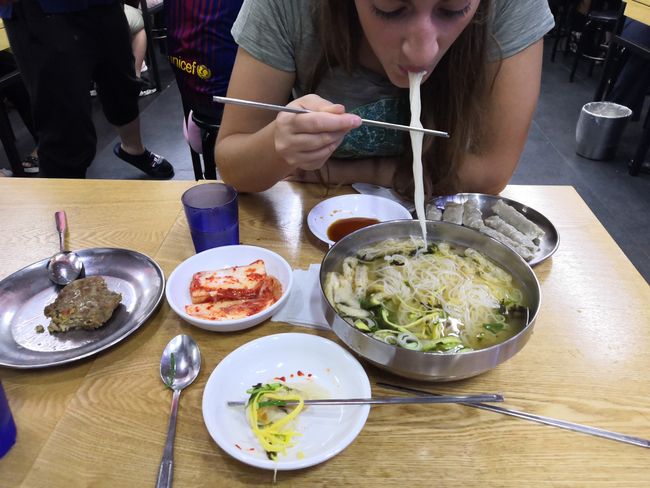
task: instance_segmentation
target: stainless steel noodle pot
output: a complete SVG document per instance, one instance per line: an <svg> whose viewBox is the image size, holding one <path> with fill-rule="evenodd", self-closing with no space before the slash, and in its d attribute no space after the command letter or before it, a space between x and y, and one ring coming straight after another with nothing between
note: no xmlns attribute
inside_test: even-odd
<svg viewBox="0 0 650 488"><path fill-rule="evenodd" d="M356 254L359 249L381 242L389 238L398 239L422 236L418 220L401 220L381 223L361 229L345 237L332 246L322 261L320 272L321 292L324 298L325 315L333 331L344 344L360 357L381 368L403 377L431 381L448 381L464 379L486 372L512 357L523 348L530 336L540 308L541 293L539 283L530 266L513 250L490 237L468 228L444 222L427 221L427 241L432 242L445 242L462 247L470 247L479 251L512 275L514 284L522 290L525 302L529 309L529 321L522 331L502 343L483 349L470 352L449 354L415 351L391 345L378 340L362 332L341 318L325 296L324 285L327 274L333 271L340 271L343 259Z"/></svg>

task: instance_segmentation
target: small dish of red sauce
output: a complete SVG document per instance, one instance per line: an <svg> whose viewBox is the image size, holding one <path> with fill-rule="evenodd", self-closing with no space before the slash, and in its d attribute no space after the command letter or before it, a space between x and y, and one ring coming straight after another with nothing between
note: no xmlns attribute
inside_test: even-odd
<svg viewBox="0 0 650 488"><path fill-rule="evenodd" d="M327 236L331 241L336 242L351 233L362 228L381 222L377 218L355 217L336 220L327 228Z"/></svg>
<svg viewBox="0 0 650 488"><path fill-rule="evenodd" d="M329 198L320 202L311 209L307 217L307 225L312 234L320 240L330 246L344 237L353 232L374 224L393 220L412 219L411 213L403 206L392 200L378 196L361 194L346 194Z"/></svg>

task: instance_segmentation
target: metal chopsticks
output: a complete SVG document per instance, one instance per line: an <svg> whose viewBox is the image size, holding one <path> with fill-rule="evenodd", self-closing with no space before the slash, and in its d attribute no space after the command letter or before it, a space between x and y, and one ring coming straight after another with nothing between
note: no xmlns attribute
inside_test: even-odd
<svg viewBox="0 0 650 488"><path fill-rule="evenodd" d="M584 425L543 416L492 405L488 405L480 403L466 403L466 405L471 407L490 411L552 426L572 431L579 432L637 446L646 448L650 448L650 440ZM398 391L412 393L418 395L432 396L437 394L428 391L388 384L381 382L377 382L378 386Z"/></svg>
<svg viewBox="0 0 650 488"><path fill-rule="evenodd" d="M298 114L314 112L310 110L258 102L226 97L214 96L213 101L218 103L238 105L263 109L280 112L286 112ZM390 129L405 131L413 131L435 136L440 137L448 138L449 134L446 132L422 128L367 119L361 119L363 124Z"/></svg>
<svg viewBox="0 0 650 488"><path fill-rule="evenodd" d="M483 394L479 395L454 396L440 395L431 395L411 397L385 397L363 398L339 399L325 399L305 400L304 405L362 405L367 404L374 405L397 404L433 404L454 403L473 404L481 402L503 402L503 396L496 394ZM247 404L247 401L228 401L227 406L243 406ZM296 401L286 401L277 406L291 406L300 403Z"/></svg>

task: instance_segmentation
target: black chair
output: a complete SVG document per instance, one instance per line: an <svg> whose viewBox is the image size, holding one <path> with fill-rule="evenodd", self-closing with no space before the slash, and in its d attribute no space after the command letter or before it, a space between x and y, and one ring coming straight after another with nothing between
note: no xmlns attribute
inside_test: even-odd
<svg viewBox="0 0 650 488"><path fill-rule="evenodd" d="M156 42L163 41L166 37L166 31L164 27L156 27L158 17L162 14L164 7L164 1L151 8L147 7L147 0L140 0L140 7L143 15L144 27L147 37L147 63L151 68L153 75L154 85L159 93L161 90L161 83L155 44Z"/></svg>
<svg viewBox="0 0 650 488"><path fill-rule="evenodd" d="M214 149L220 125L222 111L214 110L210 95L199 94L193 91L183 76L176 75L176 79L183 107L184 119L187 123L188 141L195 179L198 181L203 179L210 180L217 179L216 163ZM192 122L200 131L200 151L194 142L194 149L190 140L196 141L188 134L193 131Z"/></svg>
<svg viewBox="0 0 650 488"><path fill-rule="evenodd" d="M613 10L606 11L592 11L587 14L587 20L582 30L581 34L569 79L572 83L580 60L585 59L589 60L589 76L592 75L594 66L596 62L604 62L606 58L607 40L608 33L613 32L618 18L617 12Z"/></svg>
<svg viewBox="0 0 650 488"><path fill-rule="evenodd" d="M4 102L0 100L0 139L2 143L14 176L25 176L22 165L21 159L15 144L15 135L11 126ZM0 93L2 93L3 89L13 84L20 82L21 78L20 72L16 70L0 78Z"/></svg>
<svg viewBox="0 0 650 488"><path fill-rule="evenodd" d="M219 128L218 124L201 114L192 112L192 120L201 130L202 153L203 159L203 168L201 164L201 156L190 147L195 177L197 181L201 179L212 180L216 180L217 178L214 150Z"/></svg>
<svg viewBox="0 0 650 488"><path fill-rule="evenodd" d="M581 0L550 0L549 5L554 16L555 20L555 27L548 37L554 39L550 60L554 62L561 41L564 40L564 46L561 51L566 55L569 50L569 43L573 22L577 7Z"/></svg>

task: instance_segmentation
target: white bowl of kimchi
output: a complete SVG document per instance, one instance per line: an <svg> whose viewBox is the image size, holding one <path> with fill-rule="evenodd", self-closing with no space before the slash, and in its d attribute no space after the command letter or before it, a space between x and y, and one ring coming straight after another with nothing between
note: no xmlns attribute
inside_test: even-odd
<svg viewBox="0 0 650 488"><path fill-rule="evenodd" d="M170 306L181 318L195 326L211 331L226 332L241 330L255 326L270 318L287 301L293 282L292 269L286 260L278 254L265 248L245 245L233 245L210 249L197 254L182 262L170 275L166 287L166 299Z"/></svg>

